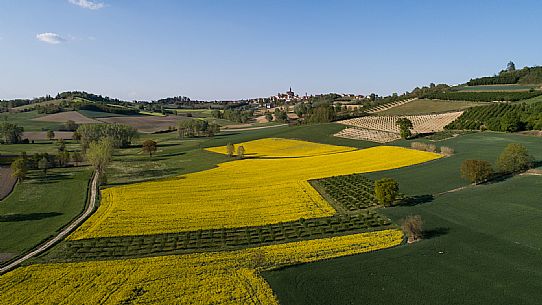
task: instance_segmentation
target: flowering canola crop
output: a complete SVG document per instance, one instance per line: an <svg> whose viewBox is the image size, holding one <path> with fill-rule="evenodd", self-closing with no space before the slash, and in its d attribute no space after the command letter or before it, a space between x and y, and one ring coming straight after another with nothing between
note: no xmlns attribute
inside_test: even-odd
<svg viewBox="0 0 542 305"><path fill-rule="evenodd" d="M248 142L236 144L235 148L242 145L246 151L245 156L250 157L302 157L315 156L352 151L358 150L355 148L351 147L331 145L291 139L273 138L265 138ZM206 150L213 152L224 154L227 154L226 146L221 146L219 147L207 148Z"/></svg>
<svg viewBox="0 0 542 305"><path fill-rule="evenodd" d="M38 264L20 268L0 277L0 304L158 304L278 304L273 292L265 280L258 275L260 271L273 269L277 267L372 251L398 245L402 240L402 232L398 230L381 231L314 240L252 248L229 252L216 252L120 260L48 264Z"/></svg>
<svg viewBox="0 0 542 305"><path fill-rule="evenodd" d="M226 162L213 169L189 174L168 180L148 182L110 188L103 190L100 206L96 213L68 238L75 239L115 236L142 235L227 227L255 226L297 220L301 218L311 218L331 216L336 212L307 181L311 179L318 179L338 175L386 170L415 164L439 158L437 154L390 146L382 146L360 150L336 146L281 139L268 139L244 143L247 152L257 155L272 156L276 145L278 153L272 158L251 158ZM303 146L308 147L307 151L311 156L299 156ZM296 157L275 157L289 154ZM222 148L211 149L220 151Z"/></svg>

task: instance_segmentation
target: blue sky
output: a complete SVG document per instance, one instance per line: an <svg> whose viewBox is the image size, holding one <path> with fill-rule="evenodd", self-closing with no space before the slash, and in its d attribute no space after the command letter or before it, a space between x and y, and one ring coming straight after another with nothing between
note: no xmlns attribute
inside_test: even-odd
<svg viewBox="0 0 542 305"><path fill-rule="evenodd" d="M314 94L331 92L364 94L402 92L431 82L452 84L464 82L472 77L495 74L512 59L518 67L542 65L542 42L540 38L542 1L442 1L436 0L356 1L204 0L185 1L141 0L0 0L0 99L31 97L68 90L82 90L124 99L156 99L162 97L182 95L197 99L235 99L273 95L292 86L295 92Z"/></svg>

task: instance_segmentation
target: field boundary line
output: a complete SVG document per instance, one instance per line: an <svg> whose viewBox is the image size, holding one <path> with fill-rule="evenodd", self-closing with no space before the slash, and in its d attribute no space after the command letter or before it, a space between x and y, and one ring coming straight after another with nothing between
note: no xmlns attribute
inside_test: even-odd
<svg viewBox="0 0 542 305"><path fill-rule="evenodd" d="M90 197L84 211L77 218L62 229L57 235L41 244L23 255L14 260L8 261L7 264L0 268L0 274L6 273L17 267L26 261L48 250L66 237L75 229L80 225L93 213L97 206L98 174L95 172L90 183Z"/></svg>

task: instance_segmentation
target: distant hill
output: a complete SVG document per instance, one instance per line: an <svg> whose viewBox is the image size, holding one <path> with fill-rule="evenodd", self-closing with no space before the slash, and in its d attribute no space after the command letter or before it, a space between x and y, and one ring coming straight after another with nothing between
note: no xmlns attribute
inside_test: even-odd
<svg viewBox="0 0 542 305"><path fill-rule="evenodd" d="M536 66L534 67L526 67L522 69L518 70L503 70L497 75L489 77L484 77L472 79L466 84L469 86L490 85L509 84L542 84L542 66Z"/></svg>

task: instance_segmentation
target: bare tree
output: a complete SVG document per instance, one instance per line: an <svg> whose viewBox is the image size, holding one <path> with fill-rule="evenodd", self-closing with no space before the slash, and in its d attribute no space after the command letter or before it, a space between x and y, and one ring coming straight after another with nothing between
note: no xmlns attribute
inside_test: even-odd
<svg viewBox="0 0 542 305"><path fill-rule="evenodd" d="M148 153L151 158L152 156L152 154L157 151L157 144L155 141L148 139L149 140L145 140L142 144L142 148L144 152Z"/></svg>
<svg viewBox="0 0 542 305"><path fill-rule="evenodd" d="M226 146L227 153L228 157L232 157L234 155L235 151L235 146L233 144L229 143Z"/></svg>
<svg viewBox="0 0 542 305"><path fill-rule="evenodd" d="M237 152L237 156L239 159L243 159L245 154L245 152L244 145L243 147L242 145L238 147Z"/></svg>
<svg viewBox="0 0 542 305"><path fill-rule="evenodd" d="M410 215L412 216L407 216L402 222L401 226L403 231L406 235L408 240L408 243L412 243L421 240L423 237L423 223L422 219L420 215L413 215L415 216Z"/></svg>

